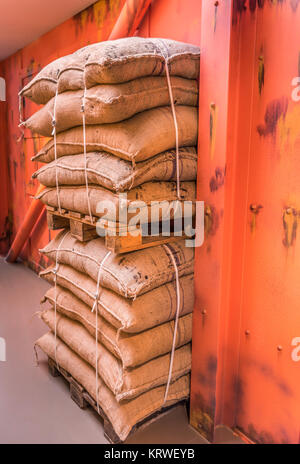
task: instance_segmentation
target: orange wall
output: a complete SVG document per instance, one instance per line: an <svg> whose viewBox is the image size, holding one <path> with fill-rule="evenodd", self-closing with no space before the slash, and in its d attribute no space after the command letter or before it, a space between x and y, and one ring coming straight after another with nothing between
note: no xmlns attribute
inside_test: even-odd
<svg viewBox="0 0 300 464"><path fill-rule="evenodd" d="M192 424L212 440L217 424L227 424L260 443L299 443L300 421L300 360L299 356L300 326L299 300L300 246L299 228L300 208L300 101L292 100L292 80L300 74L300 45L299 41L300 1L268 0L238 0L230 2L219 1L214 10L209 2L203 2L201 32L201 65L200 74L198 198L205 201L206 224L204 245L196 250L195 269L195 292L196 298L193 326L193 355L191 405Z"/></svg>

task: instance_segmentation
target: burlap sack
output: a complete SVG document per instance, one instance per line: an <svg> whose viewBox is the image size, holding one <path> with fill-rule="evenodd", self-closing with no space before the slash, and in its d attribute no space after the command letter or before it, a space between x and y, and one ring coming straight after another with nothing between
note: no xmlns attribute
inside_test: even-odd
<svg viewBox="0 0 300 464"><path fill-rule="evenodd" d="M113 291L127 298L134 298L162 285L175 280L175 269L169 253L165 246L162 245L119 255L111 253L101 268L100 285ZM84 242L77 241L68 231L61 231L56 237L39 251L54 262L66 264L88 275L97 282L100 263L108 253L103 239L99 238ZM193 273L194 257L194 248L185 246L185 239L168 245L175 258L180 276L188 275Z"/></svg>
<svg viewBox="0 0 300 464"><path fill-rule="evenodd" d="M176 146L174 120L170 106L165 106L148 110L138 114L124 121L117 123L86 126L86 151L91 152L104 150L126 160L133 162L140 162L150 158L162 152L172 149ZM180 105L175 107L178 126L178 134L179 146L197 146L197 109L193 107ZM84 149L83 140L83 127L76 127L57 134L57 157L83 153ZM55 159L53 138L31 160L49 163Z"/></svg>
<svg viewBox="0 0 300 464"><path fill-rule="evenodd" d="M38 104L46 104L49 100L55 96L58 85L58 78L63 69L68 68L73 65L78 66L80 63L80 82L74 80L69 82L67 90L77 90L83 88L82 74L81 70L89 56L89 55L94 48L98 48L98 42L84 47L69 55L61 57L51 62L40 71L21 91L19 95L26 97Z"/></svg>
<svg viewBox="0 0 300 464"><path fill-rule="evenodd" d="M115 397L99 376L98 399L99 405L106 415L111 423L116 433L123 442L126 439L135 425L162 408L176 403L189 397L190 387L190 381L189 374L181 377L170 386L166 403L164 403L165 386L157 387L131 400L118 403ZM78 383L82 385L96 402L96 393L95 370L77 355L69 348L61 340L57 339L56 359L59 365L69 373ZM55 337L51 332L38 339L36 343L49 357L55 360Z"/></svg>
<svg viewBox="0 0 300 464"><path fill-rule="evenodd" d="M165 61L162 54L169 56L169 74L191 79L197 79L199 75L199 62L200 52L197 46L169 40L163 39L164 44L157 39L148 39L136 37L132 37L111 41L102 42L86 46L70 55L57 59L48 65L23 88L20 94L40 104L44 104L55 95L58 81L58 89L59 93L70 90L84 89L83 78L84 65L88 65L85 78L88 88L98 84L105 84L125 82L141 77L165 75Z"/></svg>
<svg viewBox="0 0 300 464"><path fill-rule="evenodd" d="M115 41L99 43L99 47L93 48L85 65L85 79L87 87L91 87L99 83L125 82L139 77L153 75L165 75L165 57L167 57L169 70L170 75L174 75L192 79L198 78L199 74L199 66L200 52L198 47L193 45L167 39L149 38L131 37Z"/></svg>
<svg viewBox="0 0 300 464"><path fill-rule="evenodd" d="M26 97L38 104L45 104L55 95L57 86L57 81L60 70L69 62L71 55L68 55L57 59L47 65L20 91L19 96Z"/></svg>
<svg viewBox="0 0 300 464"><path fill-rule="evenodd" d="M170 321L145 331L134 334L119 332L103 318L98 315L98 338L101 343L118 358L121 360L123 368L135 367L145 363L150 360L170 352L172 348L174 329L174 321ZM74 296L70 306L62 305L57 305L57 311L69 318L81 323L94 338L96 333L96 314L91 312L91 309L85 304ZM176 340L176 349L190 342L192 335L192 313L179 318Z"/></svg>
<svg viewBox="0 0 300 464"><path fill-rule="evenodd" d="M165 77L146 77L121 84L109 85L99 85L87 90L85 102L85 115L86 123L91 125L117 122L125 120L138 113L149 109L170 104L170 97ZM61 132L76 126L82 126L83 122L82 104L83 100L83 90L77 91L68 91L58 95L56 100L55 123L57 133ZM50 137L53 131L52 120L54 113L55 96L43 107L32 115L23 125L35 133ZM173 97L177 105L184 105L197 106L197 84L196 80L190 80L172 76L171 80Z"/></svg>
<svg viewBox="0 0 300 464"><path fill-rule="evenodd" d="M98 369L99 375L114 394L117 400L131 399L150 389L167 383L170 364L170 353L152 360L136 368L130 369L123 369L120 361L105 348L102 344L98 343ZM96 367L96 353L95 340L87 330L81 324L61 315L57 315L56 320L56 333L63 342L77 354L94 368ZM191 365L191 343L175 350L171 381L173 382L190 371ZM55 330L55 314L53 310L45 310L40 315L41 318L54 333Z"/></svg>
<svg viewBox="0 0 300 464"><path fill-rule="evenodd" d="M87 154L87 166L86 171L89 184L99 185L112 191L118 192L122 192L138 186L147 182L156 181L176 181L176 154L174 150L162 153L144 162L138 163L134 166L129 162L105 152L92 152ZM85 185L85 159L83 154L64 157L45 165L32 175L33 178L37 178L40 183L48 187L56 187L56 173L59 185ZM180 181L191 181L196 179L197 171L197 158L196 149L192 147L180 148L179 156L180 160L179 167Z"/></svg>
<svg viewBox="0 0 300 464"><path fill-rule="evenodd" d="M176 311L176 282L172 281L138 297L134 300L123 297L112 291L102 287L98 301L98 312L103 317L113 326L121 331L132 333L140 332L174 319ZM43 301L48 301L53 305L55 301L55 292L57 304L61 306L69 307L75 305L74 296L75 296L85 303L92 310L97 292L97 286L96 282L85 274L79 272L67 265L60 264L56 273L57 279L57 284L56 293L54 288L50 288L45 295ZM180 316L185 315L193 311L194 301L194 295L193 274L180 278ZM55 279L54 268L52 267L40 273L40 277L53 284Z"/></svg>
<svg viewBox="0 0 300 464"><path fill-rule="evenodd" d="M177 195L176 182L149 182L129 190L126 194L126 199L124 196L99 186L91 185L88 188L91 212L93 216L102 218L113 223L120 222L131 225L138 224L139 222L133 223L129 221L138 215L141 223L157 222L159 220L173 219L175 217L182 217L184 210L184 201L194 202L196 198L196 186L195 182L180 182L181 200L177 204ZM43 203L49 206L55 207L59 206L58 196L59 194L60 205L63 209L88 215L89 211L86 186L61 186L58 192L56 187L44 189L36 198L40 199ZM170 203L174 206L170 210ZM124 210L128 213L124 216Z"/></svg>

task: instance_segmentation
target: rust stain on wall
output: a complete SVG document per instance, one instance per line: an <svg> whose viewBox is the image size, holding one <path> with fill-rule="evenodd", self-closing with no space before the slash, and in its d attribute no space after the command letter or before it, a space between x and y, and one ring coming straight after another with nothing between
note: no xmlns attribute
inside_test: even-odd
<svg viewBox="0 0 300 464"><path fill-rule="evenodd" d="M215 207L214 206L206 205L205 209L204 218L204 226L205 236L211 235L211 236L215 235L216 232L219 226L219 215Z"/></svg>
<svg viewBox="0 0 300 464"><path fill-rule="evenodd" d="M283 245L288 248L293 245L296 239L297 230L298 222L298 215L297 211L293 208L287 208L284 210L283 217L283 232L284 230Z"/></svg>
<svg viewBox="0 0 300 464"><path fill-rule="evenodd" d="M258 79L259 93L261 96L262 89L264 85L265 70L264 63L264 58L262 54L259 56L258 71Z"/></svg>
<svg viewBox="0 0 300 464"><path fill-rule="evenodd" d="M289 102L287 97L285 96L278 99L271 101L267 106L265 113L264 119L265 123L257 126L257 130L260 136L266 136L270 135L275 134L278 122L281 117L284 118L287 112Z"/></svg>
<svg viewBox="0 0 300 464"><path fill-rule="evenodd" d="M221 187L224 185L225 179L226 168L217 167L215 170L215 175L211 177L209 184L210 190L212 192L216 192Z"/></svg>
<svg viewBox="0 0 300 464"><path fill-rule="evenodd" d="M211 160L214 156L216 139L216 135L217 119L218 108L216 107L215 103L211 103L210 106L210 117L209 121L210 139L210 154Z"/></svg>

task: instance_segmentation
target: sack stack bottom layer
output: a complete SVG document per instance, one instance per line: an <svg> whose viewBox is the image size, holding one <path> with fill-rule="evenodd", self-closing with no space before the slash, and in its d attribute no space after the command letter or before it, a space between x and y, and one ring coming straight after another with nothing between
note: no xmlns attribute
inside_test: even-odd
<svg viewBox="0 0 300 464"><path fill-rule="evenodd" d="M147 39L134 37L90 45L48 64L19 94L43 106L22 124L34 133L51 138L32 159L45 164L32 176L47 188L38 196L47 206L89 216L99 216L97 205L102 201L111 202L118 211L126 193L126 206L143 201L148 215L151 202L188 201L194 205L196 193L198 120L197 113L199 62L199 50L196 46L165 39ZM53 285L45 294L40 316L50 331L36 341L36 345L80 383L106 415L120 440L124 441L137 424L161 410L189 397L189 374L191 366L192 313L194 304L193 285L194 252L183 240L118 255L107 251L103 237L84 242L75 239L69 230L63 230L40 251L53 263L39 275ZM112 215L108 220L121 222L119 216Z"/></svg>

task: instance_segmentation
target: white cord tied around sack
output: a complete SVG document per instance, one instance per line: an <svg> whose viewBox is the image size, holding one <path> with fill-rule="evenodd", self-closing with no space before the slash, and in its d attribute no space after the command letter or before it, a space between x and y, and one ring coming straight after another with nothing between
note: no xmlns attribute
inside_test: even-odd
<svg viewBox="0 0 300 464"><path fill-rule="evenodd" d="M169 66L168 61L169 63L168 49L165 43L162 39L156 39L155 41L153 40L154 45L157 45L162 55L165 60L165 68L168 87L169 94L172 113L174 122L175 132L176 156L176 172L177 192L177 196L178 200L181 200L180 178L179 159L179 136L177 120L171 83L169 71ZM160 43L162 46L161 48Z"/></svg>
<svg viewBox="0 0 300 464"><path fill-rule="evenodd" d="M93 217L91 212L91 208L89 194L88 180L87 173L87 162L86 141L86 124L85 111L86 91L87 91L86 87L85 78L84 79L84 90L82 100L81 110L82 114L83 132L83 138L84 158L84 162L85 180L86 190L88 209L89 214L91 222L93 223Z"/></svg>
<svg viewBox="0 0 300 464"><path fill-rule="evenodd" d="M109 250L100 263L98 272L97 281L96 293L94 297L94 303L91 311L94 312L95 310L95 328L96 332L95 341L95 349L96 347L95 353L96 361L95 359L96 381L96 396L97 410L99 414L100 412L99 408L98 391L98 337L98 302L100 295L100 288L101 272L104 264L107 259L110 256L111 252Z"/></svg>
<svg viewBox="0 0 300 464"><path fill-rule="evenodd" d="M58 369L60 368L59 367L57 359L57 273L59 268L58 257L58 253L65 239L69 234L71 232L67 232L62 238L60 242L56 251L55 264L54 270L53 268L52 271L53 272L55 277L54 278L54 326L55 346L55 361Z"/></svg>
<svg viewBox="0 0 300 464"><path fill-rule="evenodd" d="M52 125L53 129L52 130L52 134L54 138L54 146L55 166L56 187L58 206L59 212L61 213L60 193L59 188L58 176L57 157L57 141L56 120L56 107L58 92L58 87L57 85L54 100L53 115L50 113L52 117Z"/></svg>
<svg viewBox="0 0 300 464"><path fill-rule="evenodd" d="M17 141L18 142L20 142L24 136L24 131L23 127L25 126L25 121L23 121L23 108L22 101L23 97L20 92L18 95L19 101L19 123L18 127L20 128L21 134Z"/></svg>
<svg viewBox="0 0 300 464"><path fill-rule="evenodd" d="M181 305L180 290L179 276L178 267L174 257L173 252L171 248L168 244L163 244L164 248L166 249L168 254L171 258L175 270L176 284L176 313L174 327L173 339L171 353L169 370L163 404L165 404L167 400L169 388L172 376L174 357L175 353L177 333L178 327L180 308Z"/></svg>

